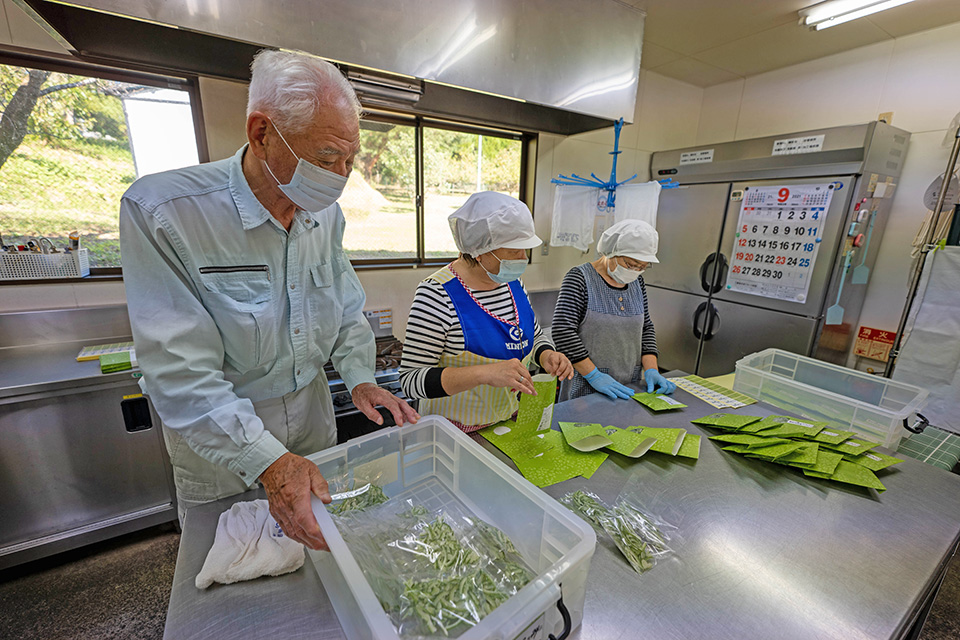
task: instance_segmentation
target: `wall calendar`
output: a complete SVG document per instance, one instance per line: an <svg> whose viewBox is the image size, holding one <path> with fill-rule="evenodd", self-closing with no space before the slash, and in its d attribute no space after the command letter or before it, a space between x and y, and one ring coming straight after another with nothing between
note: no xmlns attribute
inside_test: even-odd
<svg viewBox="0 0 960 640"><path fill-rule="evenodd" d="M793 184L788 185L745 188L726 283L726 289L749 294L801 303L805 302L818 252L822 231L833 193L834 184Z"/></svg>

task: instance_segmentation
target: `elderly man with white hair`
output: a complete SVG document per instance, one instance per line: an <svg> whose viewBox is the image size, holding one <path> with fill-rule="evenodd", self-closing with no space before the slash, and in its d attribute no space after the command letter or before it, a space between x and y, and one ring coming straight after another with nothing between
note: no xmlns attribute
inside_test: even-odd
<svg viewBox="0 0 960 640"><path fill-rule="evenodd" d="M271 512L288 536L318 550L327 548L310 506L310 493L329 503L328 485L316 467L302 456L336 444L336 425L324 365L330 358L351 391L355 405L379 425L383 421L375 406L387 407L398 425L418 420L414 410L374 383L375 336L362 313L366 296L341 246L345 222L338 200L359 148L359 103L351 87L334 66L317 58L292 52L262 51L253 61L246 120L247 144L229 159L140 178L123 196L119 215L126 294L143 387L157 410L173 468L181 521L187 507L244 492L259 480L265 488Z"/></svg>

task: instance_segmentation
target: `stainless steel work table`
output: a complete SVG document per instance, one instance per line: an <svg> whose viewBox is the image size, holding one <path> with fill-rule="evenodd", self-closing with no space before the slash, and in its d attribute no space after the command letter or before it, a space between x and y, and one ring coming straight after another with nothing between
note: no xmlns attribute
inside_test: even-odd
<svg viewBox="0 0 960 640"><path fill-rule="evenodd" d="M803 476L799 471L721 451L704 436L698 462L649 453L638 462L613 454L589 481L580 477L545 489L554 498L583 487L612 502L630 477L639 479L649 507L679 526L676 561L661 563L645 575L637 575L608 539L599 543L590 568L583 624L571 637L586 640L728 638L825 638L862 639L911 637L937 589L960 536L960 477L909 458L880 477L889 490L882 494ZM342 638L342 634L324 590L309 562L293 575L198 591L193 581L213 540L218 515L235 501L259 497L252 492L189 510L183 532L166 627L165 638ZM713 435L688 421L717 410L679 389L675 395L689 406L682 411L655 415L633 401L613 402L598 394L556 405L554 420L597 422L607 425L681 427L694 434ZM762 416L777 412L774 408L756 403L735 412Z"/></svg>

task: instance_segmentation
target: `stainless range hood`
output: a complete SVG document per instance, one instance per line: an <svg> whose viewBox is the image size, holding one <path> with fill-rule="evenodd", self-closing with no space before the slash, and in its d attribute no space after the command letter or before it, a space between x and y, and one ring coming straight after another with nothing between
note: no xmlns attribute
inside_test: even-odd
<svg viewBox="0 0 960 640"><path fill-rule="evenodd" d="M80 57L92 61L121 61L148 68L246 80L252 53L264 46L304 50L342 64L344 71L384 76L421 87L422 95L410 99L419 112L465 116L524 129L568 134L609 126L618 117L631 122L637 93L644 13L614 0L401 0L394 2L363 0L79 0L69 3L40 0L14 0L30 9Z"/></svg>

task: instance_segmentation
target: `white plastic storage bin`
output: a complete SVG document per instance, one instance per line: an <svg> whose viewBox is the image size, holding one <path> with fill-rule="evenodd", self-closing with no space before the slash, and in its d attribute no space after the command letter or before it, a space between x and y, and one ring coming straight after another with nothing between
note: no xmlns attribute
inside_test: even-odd
<svg viewBox="0 0 960 640"><path fill-rule="evenodd" d="M905 420L911 420L927 400L928 391L918 387L776 349L768 349L747 356L737 362L734 385L735 390L788 411L813 420L825 421L838 428L855 432L895 450L903 437L910 435L903 427Z"/></svg>
<svg viewBox="0 0 960 640"><path fill-rule="evenodd" d="M351 477L362 483L375 476L388 497L410 496L431 510L451 503L503 530L538 576L476 625L458 636L463 640L546 639L548 632L558 636L565 628L557 603L561 596L571 618L571 630L582 622L588 568L596 546L596 535L589 525L516 473L441 416L423 416L417 424L382 430L307 457L328 477ZM400 638L325 509L314 498L314 510L332 552L310 552L310 556L333 605L348 640Z"/></svg>

